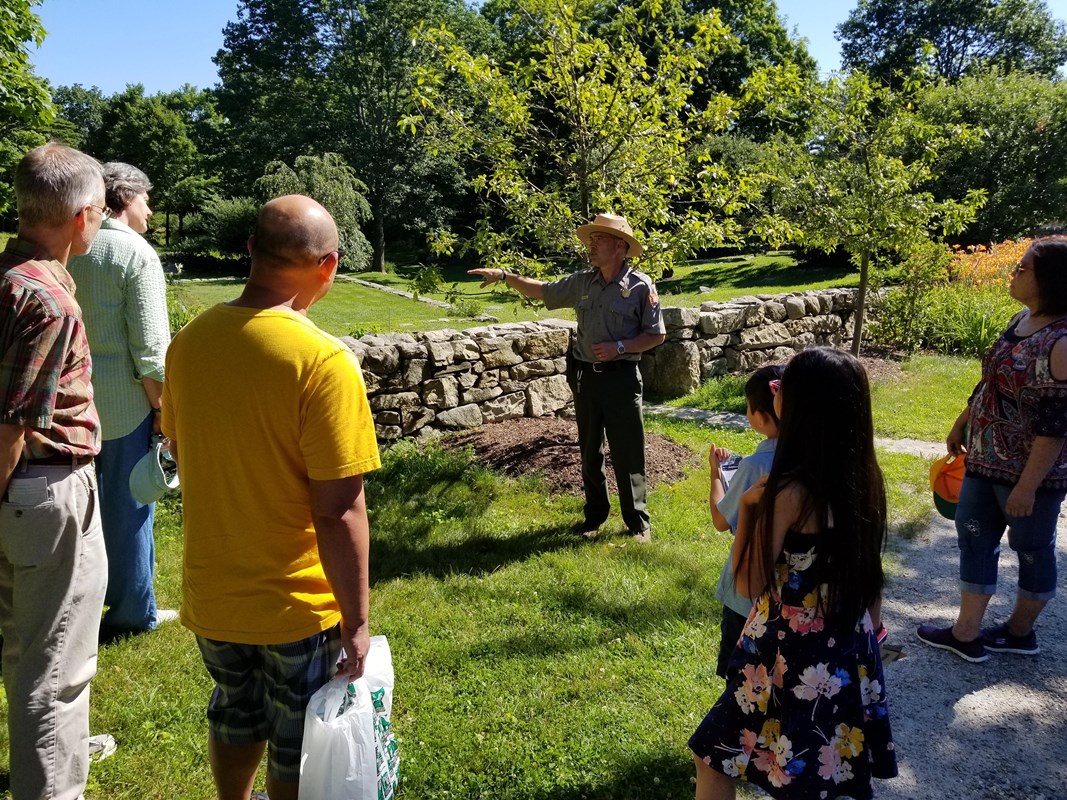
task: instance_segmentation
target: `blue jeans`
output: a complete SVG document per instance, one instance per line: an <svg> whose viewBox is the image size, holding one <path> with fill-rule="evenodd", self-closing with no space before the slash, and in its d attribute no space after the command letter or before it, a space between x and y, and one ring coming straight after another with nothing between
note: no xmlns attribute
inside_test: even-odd
<svg viewBox="0 0 1067 800"><path fill-rule="evenodd" d="M155 550L153 533L154 504L144 505L133 499L129 489L129 475L139 459L148 452L152 433L152 413L131 433L121 438L104 441L96 463L99 485L103 530L109 568L105 604L109 607L103 618L102 629L107 634L148 631L157 626L156 605L153 587Z"/></svg>
<svg viewBox="0 0 1067 800"><path fill-rule="evenodd" d="M1037 492L1032 513L1026 517L1009 516L1004 510L1007 498L1014 487L967 475L963 482L955 518L960 554L960 586L963 591L991 595L996 591L998 562L1004 530L1008 527L1008 542L1019 558L1018 597L1046 602L1055 596L1057 576L1055 547L1057 519L1066 492L1042 490Z"/></svg>

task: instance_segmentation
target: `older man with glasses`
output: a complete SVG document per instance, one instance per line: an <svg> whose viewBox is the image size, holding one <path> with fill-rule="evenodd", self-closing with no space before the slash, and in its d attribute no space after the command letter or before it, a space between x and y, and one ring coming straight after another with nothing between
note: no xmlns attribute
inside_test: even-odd
<svg viewBox="0 0 1067 800"><path fill-rule="evenodd" d="M7 700L12 798L81 798L86 783L89 761L89 683L96 671L97 637L107 578L107 565L99 514L93 460L100 450L100 426L92 397L89 351L71 277L65 269L69 257L87 252L106 214L101 166L89 156L60 144L47 144L26 154L14 173L20 230L0 257L0 627L5 637L2 668Z"/></svg>

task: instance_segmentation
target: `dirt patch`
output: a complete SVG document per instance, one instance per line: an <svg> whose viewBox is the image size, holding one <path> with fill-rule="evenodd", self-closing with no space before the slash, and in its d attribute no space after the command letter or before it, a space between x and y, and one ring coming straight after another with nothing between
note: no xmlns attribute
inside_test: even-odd
<svg viewBox="0 0 1067 800"><path fill-rule="evenodd" d="M486 425L474 430L447 437L442 443L452 449L471 447L478 462L511 477L540 473L554 491L579 495L583 494L580 453L577 442L577 426L573 419L548 417L517 419ZM659 434L646 432L646 480L649 487L680 480L688 466L696 464L697 456L689 449ZM609 449L605 446L607 454L607 478L610 492L615 492L617 488L612 468Z"/></svg>

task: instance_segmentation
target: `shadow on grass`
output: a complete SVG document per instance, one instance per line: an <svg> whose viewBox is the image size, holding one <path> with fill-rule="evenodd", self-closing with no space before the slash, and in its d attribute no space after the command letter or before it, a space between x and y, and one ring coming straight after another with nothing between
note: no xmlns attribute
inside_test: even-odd
<svg viewBox="0 0 1067 800"><path fill-rule="evenodd" d="M783 287L830 281L842 281L854 271L848 268L816 264L792 264L788 262L768 263L764 260L756 259L752 260L734 258L729 259L729 263L719 260L700 267L686 274L667 281L662 281L656 285L664 295L698 293L701 286L716 288L749 288L761 293L766 292L772 293Z"/></svg>
<svg viewBox="0 0 1067 800"><path fill-rule="evenodd" d="M684 548L666 550L657 546L611 551L599 550L600 545L590 545L588 556L600 569L604 581L574 579L590 573L591 563L576 565L570 573L559 573L556 581L547 580L538 583L534 602L546 610L549 618L563 618L561 625L537 629L503 629L496 635L486 635L468 648L467 659L492 663L499 659L541 658L603 648L613 642L680 624L717 630L721 606L715 595L715 579L709 577L709 564L695 560ZM566 621L600 619L604 624L574 627Z"/></svg>
<svg viewBox="0 0 1067 800"><path fill-rule="evenodd" d="M476 535L457 541L430 544L404 541L402 537L393 536L376 539L372 536L371 553L371 585L400 577L415 575L423 575L440 578L456 574L485 575L513 563L524 561L533 556L547 552L574 548L582 545L575 537L557 527L539 529L522 534L503 537Z"/></svg>
<svg viewBox="0 0 1067 800"><path fill-rule="evenodd" d="M692 797L694 768L691 760L684 755L672 753L630 755L606 777L599 765L590 770L588 777L568 780L568 786L545 786L551 781L542 776L532 787L521 770L502 765L501 769L461 783L446 794L435 791L436 787L419 783L410 776L402 777L400 795L404 797L489 797L498 800L613 800L662 800L666 798ZM547 761L541 768L549 775L555 775L554 765ZM581 754L577 747L575 755Z"/></svg>
<svg viewBox="0 0 1067 800"><path fill-rule="evenodd" d="M557 789L541 793L531 793L523 796L537 800L642 800L656 798L686 798L692 796L695 770L691 760L677 757L672 754L665 754L636 760L626 764L621 764L610 780Z"/></svg>
<svg viewBox="0 0 1067 800"><path fill-rule="evenodd" d="M486 531L485 516L497 499L501 479L473 462L469 452L446 450L436 446L400 445L387 453L381 470L367 478L367 500L372 532L372 581L379 582L406 575L419 574L441 577L458 573L482 575L539 553L574 547L581 543L560 526L544 526L498 535Z"/></svg>

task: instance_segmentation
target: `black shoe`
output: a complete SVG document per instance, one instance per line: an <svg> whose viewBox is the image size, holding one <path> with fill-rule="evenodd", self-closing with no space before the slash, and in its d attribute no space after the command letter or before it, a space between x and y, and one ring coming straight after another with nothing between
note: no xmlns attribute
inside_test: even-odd
<svg viewBox="0 0 1067 800"><path fill-rule="evenodd" d="M1006 623L999 626L983 629L981 638L987 650L1000 653L1012 653L1026 655L1036 655L1041 651L1037 640L1036 633L1032 630L1025 636L1016 636L1011 634Z"/></svg>
<svg viewBox="0 0 1067 800"><path fill-rule="evenodd" d="M934 647L950 651L968 662L977 663L983 662L990 659L981 637L965 642L958 640L952 632L952 626L938 628L932 625L920 625L917 632L920 640Z"/></svg>
<svg viewBox="0 0 1067 800"><path fill-rule="evenodd" d="M575 525L572 529L573 534L587 540L592 540L596 539L599 533L599 529L603 523L593 523L584 521Z"/></svg>

